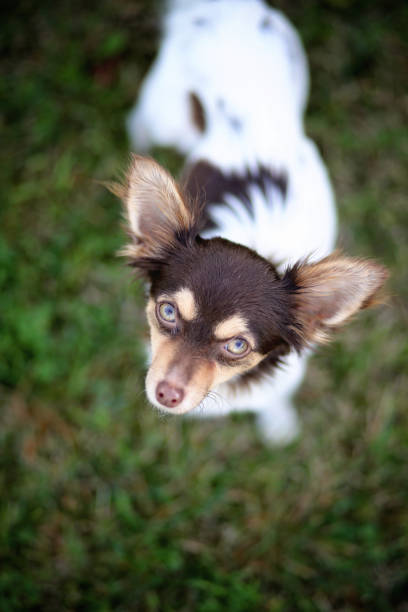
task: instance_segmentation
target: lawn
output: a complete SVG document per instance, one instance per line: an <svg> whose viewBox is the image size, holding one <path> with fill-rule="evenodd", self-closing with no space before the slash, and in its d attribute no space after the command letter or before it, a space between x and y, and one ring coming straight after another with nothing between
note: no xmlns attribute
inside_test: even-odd
<svg viewBox="0 0 408 612"><path fill-rule="evenodd" d="M140 83L156 51L160 6L147 0L23 1L3 5L0 38L2 143L0 229L0 610L162 612L408 611L408 239L408 130L407 65L408 5L403 2L336 0L277 1L301 33L311 62L312 88L307 120L307 132L316 140L330 171L338 201L340 229L339 245L351 254L376 257L391 270L388 305L363 314L313 357L297 403L304 428L298 441L284 449L264 447L250 414L203 422L161 417L147 405L143 389L144 289L115 255L124 240L118 202L100 183L117 177L127 160L129 147L124 124ZM173 171L181 168L178 155L157 149L156 158Z"/></svg>

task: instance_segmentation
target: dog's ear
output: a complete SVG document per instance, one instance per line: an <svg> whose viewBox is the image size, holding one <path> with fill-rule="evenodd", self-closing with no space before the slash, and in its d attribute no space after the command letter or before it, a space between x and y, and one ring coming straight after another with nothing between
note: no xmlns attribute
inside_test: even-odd
<svg viewBox="0 0 408 612"><path fill-rule="evenodd" d="M349 319L361 309L369 307L381 302L381 289L388 276L388 272L384 267L373 261L344 257L337 252L316 263L299 263L285 273L286 282L289 280L294 301L294 310L295 326L301 337L301 344L327 341L329 332L339 327Z"/></svg>
<svg viewBox="0 0 408 612"><path fill-rule="evenodd" d="M151 158L132 155L131 163L126 174L125 186L113 187L113 191L123 199L127 229L131 239L131 243L125 246L119 253L129 258L131 264L137 267L149 267L149 262L157 261L164 257L179 243L186 245L195 239L197 233L198 211L187 205L175 182L168 172Z"/></svg>

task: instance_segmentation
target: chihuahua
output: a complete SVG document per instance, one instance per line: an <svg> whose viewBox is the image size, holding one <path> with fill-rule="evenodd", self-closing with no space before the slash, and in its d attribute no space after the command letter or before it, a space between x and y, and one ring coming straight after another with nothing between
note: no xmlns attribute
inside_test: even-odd
<svg viewBox="0 0 408 612"><path fill-rule="evenodd" d="M124 201L129 243L121 250L131 265L148 281L149 295L146 312L151 334L151 362L146 379L146 394L152 405L167 413L215 416L232 411L255 410L264 436L274 442L290 442L300 429L291 398L304 376L307 359L315 345L327 341L331 333L360 310L376 303L387 275L385 268L370 260L352 258L333 251L336 232L335 202L327 172L315 145L304 135L303 118L308 92L308 67L303 48L295 29L280 12L268 8L259 0L174 2L165 19L161 49L142 86L139 99L127 122L134 147L143 152L154 144L175 147L187 157L179 185L154 159L133 154L124 185L114 188Z"/></svg>

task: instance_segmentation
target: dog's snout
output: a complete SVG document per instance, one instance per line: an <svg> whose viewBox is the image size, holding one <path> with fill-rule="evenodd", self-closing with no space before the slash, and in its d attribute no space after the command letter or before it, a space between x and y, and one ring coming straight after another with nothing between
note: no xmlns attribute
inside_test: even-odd
<svg viewBox="0 0 408 612"><path fill-rule="evenodd" d="M183 389L178 388L170 384L166 381L162 381L157 385L156 392L156 398L159 403L169 408L174 408L178 406L182 401L184 397L184 393Z"/></svg>

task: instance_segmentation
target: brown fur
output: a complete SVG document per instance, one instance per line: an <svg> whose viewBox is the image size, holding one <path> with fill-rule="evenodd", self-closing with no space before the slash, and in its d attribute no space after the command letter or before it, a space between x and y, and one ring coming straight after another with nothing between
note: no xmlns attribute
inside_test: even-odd
<svg viewBox="0 0 408 612"><path fill-rule="evenodd" d="M195 125L199 132L204 133L206 126L205 112L199 98L196 93L190 91L189 98L190 102L191 118L194 125Z"/></svg>
<svg viewBox="0 0 408 612"><path fill-rule="evenodd" d="M288 186L288 179L286 174L261 165L254 171L248 170L242 174L232 172L227 174L222 172L216 167L206 161L201 160L191 165L184 170L182 182L183 192L196 201L204 208L206 204L223 205L226 195L232 195L238 198L244 205L251 216L253 212L250 194L251 187L256 186L265 194L272 185L281 192L282 198L286 198ZM214 222L206 214L204 220L206 228L214 227Z"/></svg>

